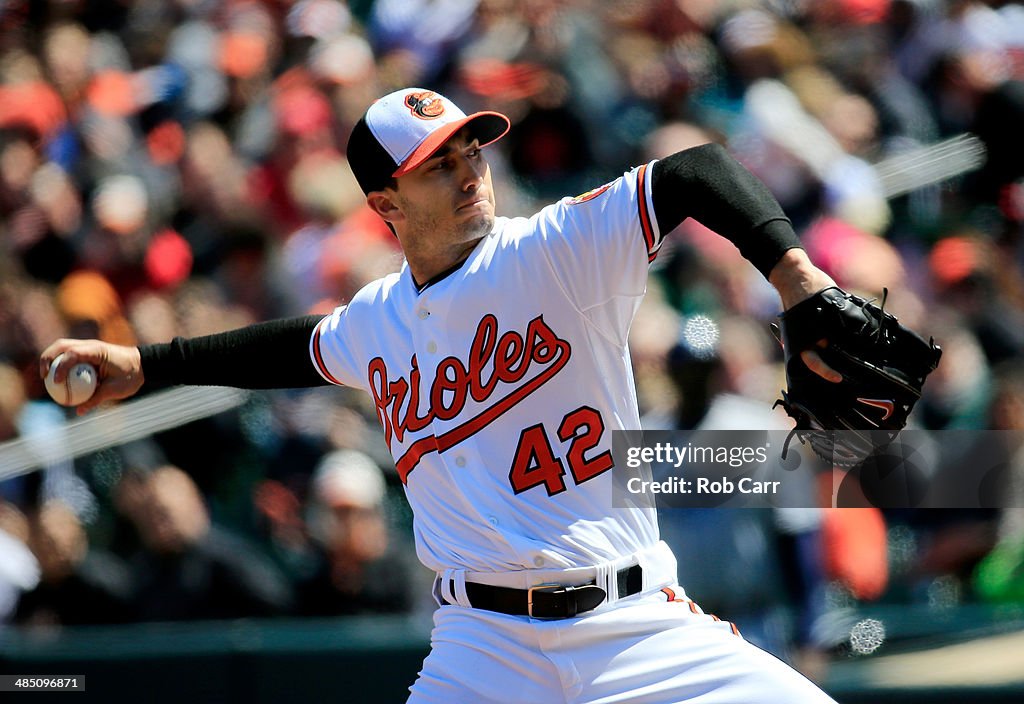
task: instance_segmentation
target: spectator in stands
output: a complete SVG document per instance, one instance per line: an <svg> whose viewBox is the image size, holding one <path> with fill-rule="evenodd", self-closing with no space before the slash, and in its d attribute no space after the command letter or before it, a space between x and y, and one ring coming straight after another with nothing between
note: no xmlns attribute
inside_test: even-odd
<svg viewBox="0 0 1024 704"><path fill-rule="evenodd" d="M382 471L366 454L353 450L336 450L323 457L313 478L308 520L310 533L320 552L320 563L315 573L299 585L299 611L307 615L335 615L369 613L398 613L411 611L413 603L412 565L391 536L384 510L386 487Z"/></svg>
<svg viewBox="0 0 1024 704"><path fill-rule="evenodd" d="M34 589L25 593L19 601L15 620L20 624L34 626L103 624L129 622L134 616L131 607L132 583L128 569L119 559L108 553L90 547L84 527L76 514L65 504L56 499L45 502L31 517L29 545L40 566L40 581Z"/></svg>
<svg viewBox="0 0 1024 704"><path fill-rule="evenodd" d="M268 560L242 538L212 524L202 497L192 479L179 468L168 465L154 470L145 484L144 509L133 513L145 549L133 559L138 613L141 620L158 621L235 618L284 614L292 607L291 591L288 582Z"/></svg>
<svg viewBox="0 0 1024 704"><path fill-rule="evenodd" d="M12 504L0 498L0 624L6 623L13 617L22 593L32 590L39 582L39 565L28 546L30 532L28 522L23 513Z"/></svg>

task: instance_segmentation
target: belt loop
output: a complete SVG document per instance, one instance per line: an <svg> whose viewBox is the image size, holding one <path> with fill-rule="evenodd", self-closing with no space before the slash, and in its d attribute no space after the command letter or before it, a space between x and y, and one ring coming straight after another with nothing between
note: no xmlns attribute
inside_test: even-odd
<svg viewBox="0 0 1024 704"><path fill-rule="evenodd" d="M436 573L432 584L431 595L437 606L442 606L447 604L443 597L442 590L443 579L441 573Z"/></svg>
<svg viewBox="0 0 1024 704"><path fill-rule="evenodd" d="M603 589L606 594L606 603L612 603L618 600L619 595L617 588L616 571L614 563L608 562L596 566L595 571L595 584Z"/></svg>
<svg viewBox="0 0 1024 704"><path fill-rule="evenodd" d="M440 593L442 598L450 604L456 604L465 607L472 607L466 591L465 570L448 568L441 574L440 583Z"/></svg>
<svg viewBox="0 0 1024 704"><path fill-rule="evenodd" d="M439 586L441 599L450 604L456 604L457 600L452 591L454 569L445 569L439 576L440 582Z"/></svg>
<svg viewBox="0 0 1024 704"><path fill-rule="evenodd" d="M455 593L457 603L465 607L472 607L466 589L466 570L456 570L454 575L455 585L454 591Z"/></svg>

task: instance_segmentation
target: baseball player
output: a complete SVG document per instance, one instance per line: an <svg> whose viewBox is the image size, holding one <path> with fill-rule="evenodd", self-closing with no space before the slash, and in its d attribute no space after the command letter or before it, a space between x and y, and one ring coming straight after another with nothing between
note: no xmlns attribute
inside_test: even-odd
<svg viewBox="0 0 1024 704"><path fill-rule="evenodd" d="M665 234L689 216L730 238L778 290L785 309L833 283L806 258L787 218L765 187L718 146L706 145L647 163L582 196L562 199L528 218L497 218L489 168L482 149L507 133L510 120L494 111L467 115L445 96L411 87L375 101L352 131L346 155L370 207L390 225L407 257L401 271L368 285L329 315L267 322L220 334L131 349L93 341L58 340L41 354L41 374L63 352L58 382L75 363L87 360L99 369L100 387L79 413L150 387L185 383L265 388L347 385L369 392L413 511L417 555L436 575L432 649L411 689L410 702L654 702L832 702L799 673L745 641L732 624L702 612L677 583L675 557L660 538L654 509L612 507L612 431L640 427L626 336ZM809 352L806 363L824 377L836 380L837 373Z"/></svg>

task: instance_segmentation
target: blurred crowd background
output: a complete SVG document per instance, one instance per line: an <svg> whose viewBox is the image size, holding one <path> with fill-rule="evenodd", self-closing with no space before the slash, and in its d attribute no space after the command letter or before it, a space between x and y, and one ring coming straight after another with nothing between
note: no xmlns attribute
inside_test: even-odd
<svg viewBox="0 0 1024 704"><path fill-rule="evenodd" d="M0 441L49 437L72 416L48 399L38 375L38 354L57 337L94 337L128 345L210 333L276 317L329 311L368 282L401 266L401 253L387 228L368 209L342 155L350 128L374 98L404 86L438 89L467 109L498 109L511 117L512 132L488 151L501 215L528 214L553 200L587 191L648 160L705 142L720 142L769 185L788 213L812 258L847 289L875 298L888 288L887 308L940 342L945 354L912 420L924 432L1024 429L1024 139L1024 4L991 0L522 0L49 0L0 2ZM258 393L234 410L0 482L0 622L20 627L226 618L430 612L429 575L416 563L409 531L411 518L367 398L355 391L331 389ZM813 674L813 657L840 648L834 614L871 600L951 610L968 603L1024 602L1024 456L1015 445L1006 450L1017 493L1005 510L666 511L663 531L680 555L682 581L695 599ZM728 428L770 406L784 384L780 353L767 328L779 308L774 291L729 243L690 220L672 235L654 265L649 293L631 332L633 358L645 425L652 428Z"/></svg>

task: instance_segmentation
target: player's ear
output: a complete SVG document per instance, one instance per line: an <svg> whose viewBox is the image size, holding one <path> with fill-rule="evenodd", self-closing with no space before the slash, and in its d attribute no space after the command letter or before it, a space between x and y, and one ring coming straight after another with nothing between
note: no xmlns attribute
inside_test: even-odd
<svg viewBox="0 0 1024 704"><path fill-rule="evenodd" d="M380 191L373 191L366 195L366 201L369 207L386 221L390 223L401 217L401 211L389 191L384 190Z"/></svg>

